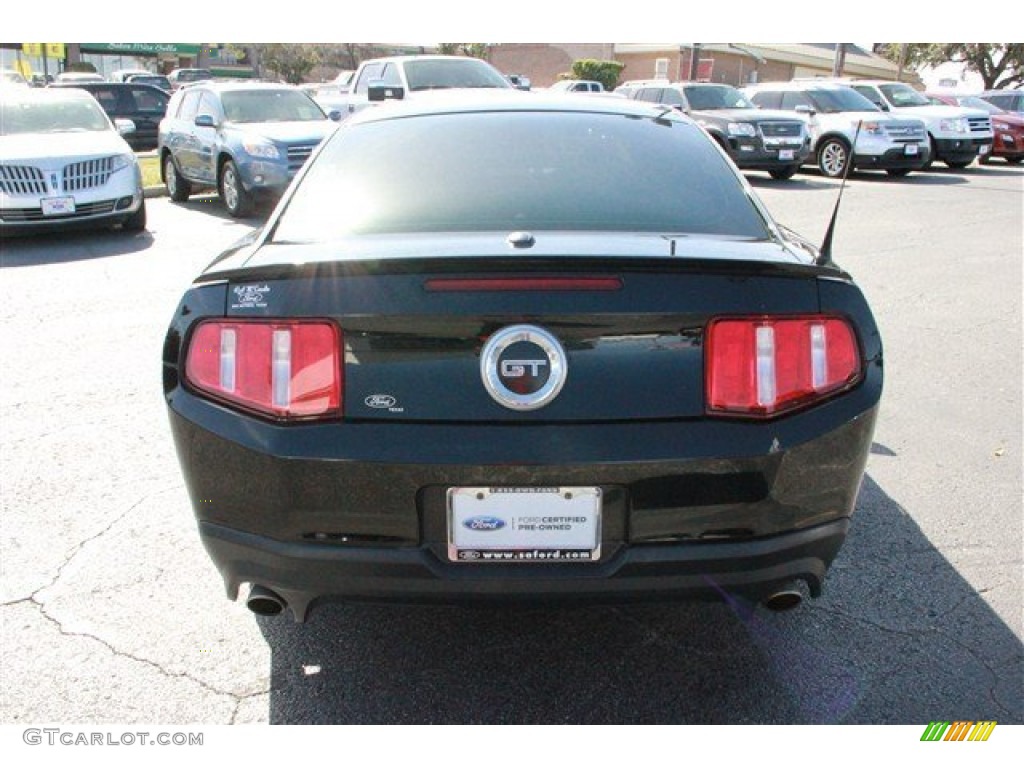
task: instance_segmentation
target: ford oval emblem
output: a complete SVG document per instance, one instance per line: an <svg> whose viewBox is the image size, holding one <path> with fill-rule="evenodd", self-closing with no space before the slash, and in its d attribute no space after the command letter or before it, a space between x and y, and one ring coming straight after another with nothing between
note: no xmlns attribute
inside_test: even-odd
<svg viewBox="0 0 1024 768"><path fill-rule="evenodd" d="M390 408L395 406L396 402L396 398L390 395L374 394L365 398L364 403L371 408Z"/></svg>
<svg viewBox="0 0 1024 768"><path fill-rule="evenodd" d="M506 522L496 517L484 516L476 516L464 520L462 524L466 529L477 531L487 531L498 530L506 526Z"/></svg>

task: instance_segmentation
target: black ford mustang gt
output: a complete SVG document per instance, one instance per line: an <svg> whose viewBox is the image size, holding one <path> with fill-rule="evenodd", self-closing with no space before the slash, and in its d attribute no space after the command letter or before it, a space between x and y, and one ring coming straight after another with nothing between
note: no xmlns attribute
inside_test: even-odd
<svg viewBox="0 0 1024 768"><path fill-rule="evenodd" d="M870 309L849 276L772 220L737 171L704 132L684 115L620 100L546 100L535 93L434 99L365 111L329 136L261 231L218 258L184 295L166 338L162 367L172 430L202 538L232 598L248 583L250 608L269 615L288 607L301 622L314 602L333 598L412 601L693 598L738 594L757 601L783 601L802 580L814 597L847 532L868 454L882 386L882 347Z"/></svg>

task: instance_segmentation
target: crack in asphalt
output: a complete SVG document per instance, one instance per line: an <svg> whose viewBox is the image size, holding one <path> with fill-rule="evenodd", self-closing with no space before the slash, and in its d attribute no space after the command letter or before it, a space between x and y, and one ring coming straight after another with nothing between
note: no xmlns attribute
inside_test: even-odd
<svg viewBox="0 0 1024 768"><path fill-rule="evenodd" d="M1022 712L1014 711L1013 707L1005 704L1000 700L996 689L996 685L1000 679L999 673L990 665L988 661L977 653L975 649L960 640L954 636L936 627L934 631L951 641L966 652L987 670L992 677L993 682L988 691L990 698L995 706L1005 712L1010 719L1019 720Z"/></svg>
<svg viewBox="0 0 1024 768"><path fill-rule="evenodd" d="M167 677L187 680L194 683L210 693L217 695L229 697L237 702L249 695L242 697L229 691L222 690L185 672L177 673L166 669L159 663L118 649L102 638L85 632L75 632L65 629L61 621L47 612L45 604L32 598L31 602L39 609L39 613L48 621L54 625L59 633L66 637L77 637L92 640L100 644L115 656L128 659L152 668Z"/></svg>
<svg viewBox="0 0 1024 768"><path fill-rule="evenodd" d="M243 703L249 699L259 696L271 694L272 690L271 688L267 688L267 689L236 697L236 703L229 720L228 725L236 725L237 717Z"/></svg>
<svg viewBox="0 0 1024 768"><path fill-rule="evenodd" d="M60 579L64 570L79 553L89 544L97 540L110 532L112 528L124 519L133 511L151 498L160 494L179 489L185 487L181 482L174 486L149 493L143 496L114 518L108 525L98 532L74 545L65 556L63 561L57 568L56 574L50 582L35 590L26 598L20 598L17 602L21 602L25 600L30 600L43 606L43 603L37 596L42 592L55 586Z"/></svg>
<svg viewBox="0 0 1024 768"><path fill-rule="evenodd" d="M928 632L933 632L949 640L966 652L988 671L992 678L992 683L988 690L989 697L995 706L1012 718L1019 718L1021 714L1000 700L996 688L1000 676L997 670L993 668L987 660L978 654L976 650L939 627L927 627L921 630L913 631L904 631L882 625L860 616L856 616L831 608L816 606L811 609L828 613L876 628L882 631L911 638L916 638ZM973 595L967 595L954 606L943 613L940 617L949 615Z"/></svg>
<svg viewBox="0 0 1024 768"><path fill-rule="evenodd" d="M115 526L148 500L158 495L183 488L183 484L179 484L146 494L130 505L106 525L103 529L73 546L67 553L52 580L47 584L35 590L27 597L2 603L3 607L29 603L36 607L45 620L53 624L60 634L67 637L78 637L95 641L117 657L126 658L156 670L166 677L190 681L211 694L228 697L235 702L230 720L233 724L243 701L251 697L269 693L269 689L245 694L239 694L219 688L186 672L174 672L165 668L157 662L119 649L101 637L84 632L74 632L66 629L60 619L48 613L46 601L39 597L41 593L54 587L60 580L64 571L74 558L80 554L87 545L99 539L111 531Z"/></svg>
<svg viewBox="0 0 1024 768"><path fill-rule="evenodd" d="M910 638L914 638L920 635L923 630L901 630L878 623L864 617L852 615L838 609L819 605L812 605L807 608L813 611L818 611L830 614L869 626L884 632Z"/></svg>

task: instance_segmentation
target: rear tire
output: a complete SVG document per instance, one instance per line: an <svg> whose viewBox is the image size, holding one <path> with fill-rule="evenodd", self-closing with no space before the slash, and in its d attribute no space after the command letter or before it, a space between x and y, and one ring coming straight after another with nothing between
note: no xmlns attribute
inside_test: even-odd
<svg viewBox="0 0 1024 768"><path fill-rule="evenodd" d="M183 202L187 201L191 193L191 185L179 172L171 154L167 153L164 159L164 178L169 197L175 202Z"/></svg>
<svg viewBox="0 0 1024 768"><path fill-rule="evenodd" d="M846 172L847 165L850 161L850 148L846 142L837 138L828 138L819 146L817 157L818 167L822 174L829 178L842 178Z"/></svg>
<svg viewBox="0 0 1024 768"><path fill-rule="evenodd" d="M954 169L963 169L967 167L973 160L962 161L964 160L943 160L944 164L948 167Z"/></svg>
<svg viewBox="0 0 1024 768"><path fill-rule="evenodd" d="M220 176L219 193L230 215L235 218L242 218L250 215L254 207L254 200L252 194L245 189L236 165L232 160L226 160L222 166Z"/></svg>
<svg viewBox="0 0 1024 768"><path fill-rule="evenodd" d="M140 232L145 230L147 221L145 198L144 197L137 211L129 216L122 224L122 229L127 232Z"/></svg>
<svg viewBox="0 0 1024 768"><path fill-rule="evenodd" d="M1017 165L1021 163L1024 158L1019 156L1017 157L1009 157L1005 158L1007 163L1013 165Z"/></svg>
<svg viewBox="0 0 1024 768"><path fill-rule="evenodd" d="M769 171L771 177L776 180L787 180L793 177L799 170L799 165L793 165L791 166L787 166L783 168L773 169Z"/></svg>
<svg viewBox="0 0 1024 768"><path fill-rule="evenodd" d="M887 174L893 177L897 177L898 178L907 176L911 171L913 169L887 169Z"/></svg>

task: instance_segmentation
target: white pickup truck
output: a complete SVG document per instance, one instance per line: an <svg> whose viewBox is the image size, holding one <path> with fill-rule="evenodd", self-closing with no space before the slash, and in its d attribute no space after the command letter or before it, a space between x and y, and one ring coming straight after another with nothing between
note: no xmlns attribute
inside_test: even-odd
<svg viewBox="0 0 1024 768"><path fill-rule="evenodd" d="M391 99L403 99L425 91L441 89L470 88L513 88L511 82L492 66L483 60L461 56L422 55L378 58L362 62L353 77L348 95L331 100L330 108L340 110L344 119L375 102Z"/></svg>
<svg viewBox="0 0 1024 768"><path fill-rule="evenodd" d="M990 153L994 139L990 116L981 110L932 104L924 95L905 83L886 81L856 80L844 82L886 112L896 115L921 119L925 123L930 139L933 160L941 160L951 168L964 168L978 157L984 157Z"/></svg>

